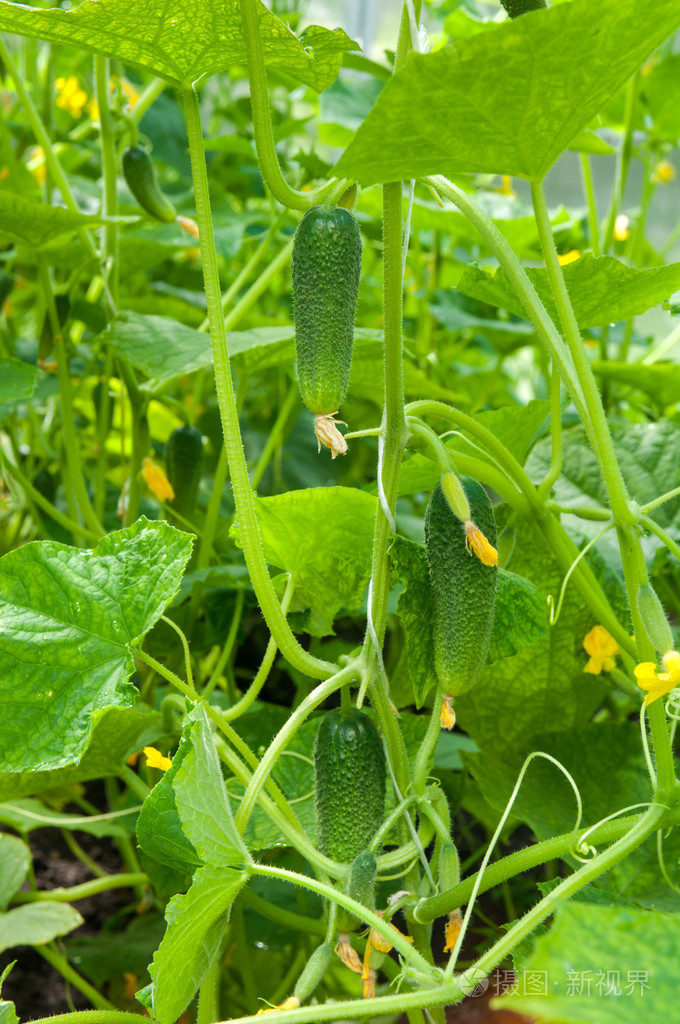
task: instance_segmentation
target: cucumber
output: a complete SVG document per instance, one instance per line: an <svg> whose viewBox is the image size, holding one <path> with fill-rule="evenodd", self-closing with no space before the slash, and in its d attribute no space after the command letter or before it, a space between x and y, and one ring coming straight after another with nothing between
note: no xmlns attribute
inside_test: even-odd
<svg viewBox="0 0 680 1024"><path fill-rule="evenodd" d="M317 416L328 416L338 412L347 393L352 355L354 324L361 266L361 239L357 222L349 210L342 208L313 207L304 214L295 236L292 259L292 268L295 332L299 385L302 398L309 411Z"/></svg>
<svg viewBox="0 0 680 1024"><path fill-rule="evenodd" d="M167 475L175 494L170 506L182 516L190 517L194 510L202 471L203 453L203 442L201 433L195 427L183 426L173 430L165 446L165 456Z"/></svg>
<svg viewBox="0 0 680 1024"><path fill-rule="evenodd" d="M326 714L321 722L314 745L315 795L318 847L323 854L337 861L350 864L361 853L365 852L384 818L386 769L382 740L367 714L355 709L350 710L334 709Z"/></svg>
<svg viewBox="0 0 680 1024"><path fill-rule="evenodd" d="M319 984L330 965L333 951L330 945L323 943L311 955L296 984L293 997L298 1001L298 1005L308 1000Z"/></svg>
<svg viewBox="0 0 680 1024"><path fill-rule="evenodd" d="M545 8L547 5L546 0L501 0L502 4L509 16L513 19L529 11Z"/></svg>
<svg viewBox="0 0 680 1024"><path fill-rule="evenodd" d="M370 910L375 908L375 894L377 874L377 862L375 857L371 852L367 851L358 855L352 863L347 880L345 890L347 895ZM337 920L337 928L339 932L347 932L356 930L362 922L358 917L339 906Z"/></svg>
<svg viewBox="0 0 680 1024"><path fill-rule="evenodd" d="M469 690L477 680L486 662L493 623L496 593L497 571L496 566L484 564L468 546L468 529L470 522L463 522L452 512L441 488L438 484L430 498L425 517L425 536L433 603L433 638L435 669L441 686L446 694L453 697ZM496 541L496 526L492 508L484 488L472 478L462 477L461 481L470 507L471 522L481 531L492 546Z"/></svg>
<svg viewBox="0 0 680 1024"><path fill-rule="evenodd" d="M132 147L125 150L122 157L122 170L127 184L131 192L141 207L151 216L165 223L173 223L176 218L176 211L174 207L161 191L157 180L154 166L147 151L139 147Z"/></svg>

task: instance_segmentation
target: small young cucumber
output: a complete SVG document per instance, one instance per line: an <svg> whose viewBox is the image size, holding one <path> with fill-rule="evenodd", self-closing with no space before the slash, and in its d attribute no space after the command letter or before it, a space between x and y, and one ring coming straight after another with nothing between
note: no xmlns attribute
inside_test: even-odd
<svg viewBox="0 0 680 1024"><path fill-rule="evenodd" d="M123 174L130 191L143 209L151 216L165 223L171 223L175 221L177 213L174 207L161 191L157 180L154 166L149 155L146 150L136 146L125 150L122 157L122 164Z"/></svg>
<svg viewBox="0 0 680 1024"><path fill-rule="evenodd" d="M312 953L295 986L294 997L298 1001L298 1005L309 999L321 981L331 962L333 950L329 944L323 943Z"/></svg>
<svg viewBox="0 0 680 1024"><path fill-rule="evenodd" d="M530 11L545 8L547 5L546 0L500 0L509 16L513 19Z"/></svg>
<svg viewBox="0 0 680 1024"><path fill-rule="evenodd" d="M176 497L171 502L171 508L184 517L190 517L194 510L202 471L203 453L203 441L201 433L195 427L183 426L174 430L166 443L165 456L167 475Z"/></svg>
<svg viewBox="0 0 680 1024"><path fill-rule="evenodd" d="M377 874L377 862L375 857L370 851L365 851L357 856L352 863L345 887L346 894L370 910L375 910L375 894ZM339 906L337 917L337 931L342 932L348 932L356 930L362 922L360 918Z"/></svg>
<svg viewBox="0 0 680 1024"><path fill-rule="evenodd" d="M448 695L453 697L469 690L477 680L486 662L493 621L496 594L497 570L494 565L486 564L470 549L466 524L455 516L438 484L430 498L425 517L425 536L433 603L433 631L435 667L440 684ZM472 478L462 477L461 481L469 503L471 520L492 546L496 544L496 526L492 508L484 488Z"/></svg>
<svg viewBox="0 0 680 1024"><path fill-rule="evenodd" d="M325 855L337 861L350 863L368 848L384 817L386 768L382 741L370 718L363 711L335 709L323 716L314 745L315 791L318 848Z"/></svg>
<svg viewBox="0 0 680 1024"><path fill-rule="evenodd" d="M297 364L300 390L305 406L315 415L331 415L339 410L347 393L352 355L354 324L361 266L361 238L357 222L349 210L342 208L313 207L304 214L295 236L292 259L292 270Z"/></svg>

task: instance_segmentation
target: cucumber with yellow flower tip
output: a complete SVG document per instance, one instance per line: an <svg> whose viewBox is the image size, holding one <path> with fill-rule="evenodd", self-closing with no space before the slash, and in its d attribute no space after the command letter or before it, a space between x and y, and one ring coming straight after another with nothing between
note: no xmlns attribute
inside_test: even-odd
<svg viewBox="0 0 680 1024"><path fill-rule="evenodd" d="M138 146L126 148L122 157L122 168L124 177L131 192L141 207L151 216L165 223L171 223L175 221L177 215L174 207L161 190L157 180L155 169L151 159L147 151Z"/></svg>
<svg viewBox="0 0 680 1024"><path fill-rule="evenodd" d="M369 851L365 851L357 856L352 863L347 880L345 888L347 895L370 910L375 908L375 893L377 877L377 862L375 856ZM362 922L358 917L339 906L337 918L337 930L342 933L356 930Z"/></svg>
<svg viewBox="0 0 680 1024"><path fill-rule="evenodd" d="M454 697L467 691L475 684L486 662L493 624L497 579L496 526L492 507L484 488L472 478L462 477L460 481L469 507L469 518L464 520L453 512L440 485L432 492L425 516L425 537L433 603L433 632L435 668L441 688L447 696Z"/></svg>
<svg viewBox="0 0 680 1024"><path fill-rule="evenodd" d="M203 439L201 433L195 427L181 426L172 432L165 446L165 458L168 479L174 492L174 497L171 502L171 508L184 517L190 517L194 511L202 472L203 454Z"/></svg>
<svg viewBox="0 0 680 1024"><path fill-rule="evenodd" d="M318 849L324 854L337 861L350 863L368 848L384 817L386 773L386 767L383 743L372 721L364 712L354 708L347 711L340 709L331 710L322 719L314 745L315 795Z"/></svg>
<svg viewBox="0 0 680 1024"><path fill-rule="evenodd" d="M334 417L339 410L348 390L353 345L354 325L361 267L361 238L357 222L350 211L342 207L313 207L305 213L296 231L292 257L292 270L296 351L300 392L306 407L316 416L315 429L318 441L330 448L333 456L346 452L347 446L336 425Z"/></svg>

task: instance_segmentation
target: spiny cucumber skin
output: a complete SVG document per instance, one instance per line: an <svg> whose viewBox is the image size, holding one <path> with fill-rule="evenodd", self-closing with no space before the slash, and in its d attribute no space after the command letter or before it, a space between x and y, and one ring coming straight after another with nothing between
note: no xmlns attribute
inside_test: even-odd
<svg viewBox="0 0 680 1024"><path fill-rule="evenodd" d="M447 695L456 696L468 691L476 682L486 662L493 623L497 578L497 567L484 565L473 552L467 550L464 524L451 511L438 484L431 496L425 516L425 536L433 602L433 632L435 668L440 683ZM484 488L472 478L462 477L461 481L470 505L472 522L481 530L492 545L496 545L496 526L492 508Z"/></svg>
<svg viewBox="0 0 680 1024"><path fill-rule="evenodd" d="M193 513L197 498L202 469L203 453L203 441L201 433L195 427L183 426L174 430L166 443L165 456L167 475L175 493L175 497L170 504L173 509L183 516L188 517Z"/></svg>
<svg viewBox="0 0 680 1024"><path fill-rule="evenodd" d="M357 223L351 212L343 208L312 207L302 218L295 236L292 258L292 269L295 333L299 385L302 398L309 411L316 415L332 414L339 410L348 390L352 354L355 316L361 268L361 238Z"/></svg>
<svg viewBox="0 0 680 1024"><path fill-rule="evenodd" d="M313 993L322 979L331 962L333 951L330 945L323 943L313 952L301 974L295 987L294 996L304 1003Z"/></svg>
<svg viewBox="0 0 680 1024"><path fill-rule="evenodd" d="M377 862L375 857L371 852L367 851L358 855L351 864L345 888L346 894L353 899L372 911L375 906L375 893L377 877ZM355 931L363 923L358 917L341 907L338 907L337 924L337 930L341 932Z"/></svg>
<svg viewBox="0 0 680 1024"><path fill-rule="evenodd" d="M384 818L386 769L382 740L369 717L359 710L333 709L323 717L317 735L314 748L315 794L318 849L327 856L342 863L350 863L369 846Z"/></svg>
<svg viewBox="0 0 680 1024"><path fill-rule="evenodd" d="M530 11L547 7L546 0L500 0L509 16L513 19Z"/></svg>
<svg viewBox="0 0 680 1024"><path fill-rule="evenodd" d="M139 147L133 147L125 150L122 157L122 169L127 184L131 192L139 204L148 214L165 223L173 223L176 218L176 210L161 190L157 180L154 165L148 153Z"/></svg>

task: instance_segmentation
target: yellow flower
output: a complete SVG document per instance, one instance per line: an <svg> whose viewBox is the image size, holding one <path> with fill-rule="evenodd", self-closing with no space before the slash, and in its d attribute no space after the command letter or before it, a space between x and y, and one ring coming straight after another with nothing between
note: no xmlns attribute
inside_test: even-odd
<svg viewBox="0 0 680 1024"><path fill-rule="evenodd" d="M512 185L512 178L508 175L501 175L501 184L497 190L501 195L505 195L511 197L516 197L517 194Z"/></svg>
<svg viewBox="0 0 680 1024"><path fill-rule="evenodd" d="M128 102L128 106L131 110L135 105L139 98L139 94L136 88L125 78L120 78L119 83L122 91Z"/></svg>
<svg viewBox="0 0 680 1024"><path fill-rule="evenodd" d="M194 220L188 217L178 215L176 218L176 223L194 238L199 239L199 231L198 226Z"/></svg>
<svg viewBox="0 0 680 1024"><path fill-rule="evenodd" d="M456 719L452 706L452 697L445 693L442 698L442 702L440 714L440 727L449 731L454 728Z"/></svg>
<svg viewBox="0 0 680 1024"><path fill-rule="evenodd" d="M286 999L282 1004L258 1010L256 1015L260 1015L281 1010L298 1009L301 1004L299 998L292 996Z"/></svg>
<svg viewBox="0 0 680 1024"><path fill-rule="evenodd" d="M162 468L154 463L150 458L145 457L143 463L142 476L144 481L149 489L160 502L173 500L175 496L174 490Z"/></svg>
<svg viewBox="0 0 680 1024"><path fill-rule="evenodd" d="M629 219L625 214L619 214L615 220L613 235L615 240L619 241L623 241L627 240L630 234Z"/></svg>
<svg viewBox="0 0 680 1024"><path fill-rule="evenodd" d="M466 536L466 547L469 552L472 550L479 560L486 566L497 566L498 562L498 555L497 551L489 542L482 532L470 519L464 523Z"/></svg>
<svg viewBox="0 0 680 1024"><path fill-rule="evenodd" d="M453 952L462 926L462 918L459 908L448 914L448 920L445 931L445 941L444 952Z"/></svg>
<svg viewBox="0 0 680 1024"><path fill-rule="evenodd" d="M680 687L680 652L670 651L662 656L662 661L667 671L658 675L656 665L652 662L639 663L634 670L638 686L644 690L648 691L644 702L646 706L677 687Z"/></svg>
<svg viewBox="0 0 680 1024"><path fill-rule="evenodd" d="M157 768L163 771L165 771L170 768L172 763L171 759L163 755L154 747L149 746L142 749L146 758L147 767Z"/></svg>
<svg viewBox="0 0 680 1024"><path fill-rule="evenodd" d="M339 454L346 454L347 450L347 441L334 424L341 423L346 426L345 421L339 421L334 418L336 413L326 415L320 414L315 417L315 432L318 443L318 451L320 454L321 444L331 449L332 460Z"/></svg>
<svg viewBox="0 0 680 1024"><path fill-rule="evenodd" d="M669 184L676 178L676 172L674 166L667 160L662 160L654 168L652 176L652 183L657 184Z"/></svg>
<svg viewBox="0 0 680 1024"><path fill-rule="evenodd" d="M558 261L561 266L567 265L575 261L580 258L581 252L577 249L573 249L568 252L564 254L558 255Z"/></svg>
<svg viewBox="0 0 680 1024"><path fill-rule="evenodd" d="M56 105L71 114L76 119L80 117L88 101L87 93L83 90L78 80L74 75L67 78L58 78L55 83L57 91Z"/></svg>
<svg viewBox="0 0 680 1024"><path fill-rule="evenodd" d="M362 966L361 961L357 953L351 945L347 933L342 933L339 938L335 951L345 965L354 972L360 974L362 973Z"/></svg>
<svg viewBox="0 0 680 1024"><path fill-rule="evenodd" d="M93 97L87 104L85 109L87 113L93 122L99 122L99 108L96 101Z"/></svg>
<svg viewBox="0 0 680 1024"><path fill-rule="evenodd" d="M46 168L44 150L39 146L31 148L28 154L27 167L29 171L33 174L38 184L44 184L46 176Z"/></svg>
<svg viewBox="0 0 680 1024"><path fill-rule="evenodd" d="M619 652L619 645L603 626L595 625L584 639L583 646L590 657L584 669L586 673L598 675L603 671L611 671L615 666L615 657Z"/></svg>

